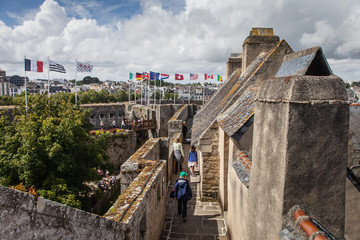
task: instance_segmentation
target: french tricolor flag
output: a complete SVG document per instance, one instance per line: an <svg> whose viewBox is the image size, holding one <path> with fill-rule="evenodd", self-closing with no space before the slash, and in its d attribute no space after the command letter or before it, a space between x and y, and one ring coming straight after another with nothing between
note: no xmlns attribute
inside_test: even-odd
<svg viewBox="0 0 360 240"><path fill-rule="evenodd" d="M41 61L35 61L27 59L25 59L25 71L44 72L43 71L43 62Z"/></svg>

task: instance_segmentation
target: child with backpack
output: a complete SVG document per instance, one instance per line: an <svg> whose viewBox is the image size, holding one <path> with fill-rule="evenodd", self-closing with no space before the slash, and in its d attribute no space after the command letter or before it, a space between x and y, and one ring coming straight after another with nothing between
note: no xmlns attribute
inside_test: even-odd
<svg viewBox="0 0 360 240"><path fill-rule="evenodd" d="M176 183L174 187L174 199L178 201L178 215L182 214L183 222L186 222L187 212L187 201L189 201L192 197L192 191L189 182L186 178L188 174L185 172L181 172L180 174L180 178L176 180Z"/></svg>

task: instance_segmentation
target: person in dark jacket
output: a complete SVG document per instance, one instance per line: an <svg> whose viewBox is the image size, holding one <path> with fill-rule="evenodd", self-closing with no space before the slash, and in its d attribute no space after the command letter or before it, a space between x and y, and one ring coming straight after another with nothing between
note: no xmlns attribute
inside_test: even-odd
<svg viewBox="0 0 360 240"><path fill-rule="evenodd" d="M183 140L187 139L186 138L187 133L188 129L186 125L186 123L187 122L183 121L182 130L183 136Z"/></svg>
<svg viewBox="0 0 360 240"><path fill-rule="evenodd" d="M181 172L180 174L180 178L176 180L176 183L174 187L175 191L174 197L178 202L178 215L182 214L183 222L186 222L187 212L187 201L189 201L192 197L192 191L189 182L186 178L188 174L185 172Z"/></svg>

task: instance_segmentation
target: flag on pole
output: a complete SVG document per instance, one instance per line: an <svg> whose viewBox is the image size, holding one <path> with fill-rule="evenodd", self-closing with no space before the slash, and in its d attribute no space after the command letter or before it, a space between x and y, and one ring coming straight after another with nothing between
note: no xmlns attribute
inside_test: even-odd
<svg viewBox="0 0 360 240"><path fill-rule="evenodd" d="M41 61L37 61L26 59L25 60L25 71L42 72L43 72L43 62Z"/></svg>
<svg viewBox="0 0 360 240"><path fill-rule="evenodd" d="M160 76L161 80L163 80L168 79L170 75L168 74L161 73Z"/></svg>
<svg viewBox="0 0 360 240"><path fill-rule="evenodd" d="M190 80L197 80L198 78L198 74L196 74L190 73Z"/></svg>
<svg viewBox="0 0 360 240"><path fill-rule="evenodd" d="M205 75L204 78L205 80L210 79L214 79L213 75L211 74L203 74Z"/></svg>
<svg viewBox="0 0 360 240"><path fill-rule="evenodd" d="M53 61L52 62L49 58L49 71L53 71L62 73L66 73L64 66Z"/></svg>
<svg viewBox="0 0 360 240"><path fill-rule="evenodd" d="M222 82L223 82L223 80L221 76L219 75L217 75L217 81Z"/></svg>
<svg viewBox="0 0 360 240"><path fill-rule="evenodd" d="M184 80L184 79L183 75L179 74L175 74L175 80Z"/></svg>
<svg viewBox="0 0 360 240"><path fill-rule="evenodd" d="M139 81L143 79L143 74L141 73L136 72L136 80L140 80Z"/></svg>
<svg viewBox="0 0 360 240"><path fill-rule="evenodd" d="M159 80L160 73L150 71L150 80Z"/></svg>
<svg viewBox="0 0 360 240"><path fill-rule="evenodd" d="M93 68L94 67L90 64L85 62L76 62L77 64L77 72L92 72Z"/></svg>
<svg viewBox="0 0 360 240"><path fill-rule="evenodd" d="M142 75L143 77L142 76L143 80L149 80L150 77L149 73L145 72L144 71Z"/></svg>
<svg viewBox="0 0 360 240"><path fill-rule="evenodd" d="M129 72L129 80L132 80L134 76L133 77L133 73Z"/></svg>

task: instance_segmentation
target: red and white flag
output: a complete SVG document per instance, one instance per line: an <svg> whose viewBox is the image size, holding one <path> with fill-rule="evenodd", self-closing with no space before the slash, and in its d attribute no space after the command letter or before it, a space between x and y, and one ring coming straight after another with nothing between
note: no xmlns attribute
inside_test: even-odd
<svg viewBox="0 0 360 240"><path fill-rule="evenodd" d="M213 75L211 74L204 74L204 78L205 80L210 79L214 79Z"/></svg>
<svg viewBox="0 0 360 240"><path fill-rule="evenodd" d="M175 74L175 80L184 80L184 79L183 75L179 74Z"/></svg>

